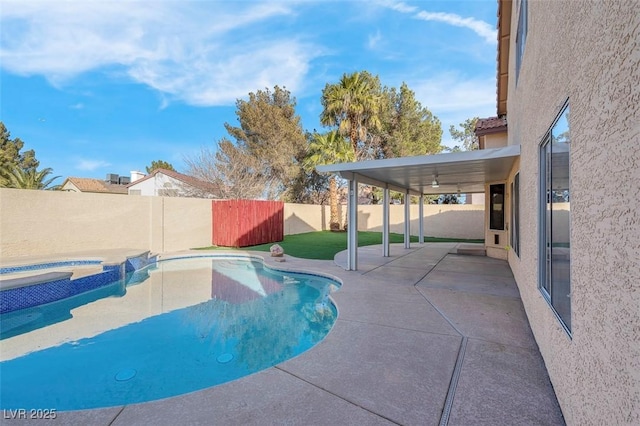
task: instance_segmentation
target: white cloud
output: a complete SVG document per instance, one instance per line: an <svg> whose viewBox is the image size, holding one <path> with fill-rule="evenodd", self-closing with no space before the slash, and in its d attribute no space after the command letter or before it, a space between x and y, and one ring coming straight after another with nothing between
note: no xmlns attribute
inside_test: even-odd
<svg viewBox="0 0 640 426"><path fill-rule="evenodd" d="M75 169L85 171L94 171L98 169L107 167L111 166L111 163L101 160L94 160L80 158L76 160Z"/></svg>
<svg viewBox="0 0 640 426"><path fill-rule="evenodd" d="M311 60L322 53L320 49L296 39L269 39L252 32L252 26L267 25L274 20L294 14L289 3L216 2L72 1L38 2L6 1L0 13L0 57L3 68L20 75L44 75L53 85L63 85L77 75L107 67L166 94L163 104L169 99L179 99L194 105L219 105L230 104L250 91L281 84L293 91L301 86Z"/></svg>
<svg viewBox="0 0 640 426"><path fill-rule="evenodd" d="M466 78L455 73L441 73L443 74L413 83L411 87L416 93L417 98L426 105L435 110L446 112L453 112L461 110L484 110L488 107L496 107L496 81L494 76L487 77Z"/></svg>
<svg viewBox="0 0 640 426"><path fill-rule="evenodd" d="M470 29L480 36L487 42L493 44L497 44L497 30L490 24L481 20L469 17L463 17L454 13L432 12L423 10L419 11L418 7L410 6L403 2L390 1L386 0L382 0L377 3L382 6L401 13L408 14L413 14L416 19L427 21L433 21L440 22L451 25Z"/></svg>
<svg viewBox="0 0 640 426"><path fill-rule="evenodd" d="M417 9L418 11L417 7L407 5L406 3L402 2L387 1L383 1L379 3L383 5L386 7L399 12L404 13L414 13Z"/></svg>
<svg viewBox="0 0 640 426"><path fill-rule="evenodd" d="M79 102L80 103L73 104L69 106L70 109L81 110L79 109L84 109L84 107L85 107L83 103Z"/></svg>
<svg viewBox="0 0 640 426"><path fill-rule="evenodd" d="M484 118L496 115L496 81L494 76L469 78L451 72L441 74L431 78L419 81L411 82L410 86L416 94L416 98L435 115L441 120L443 132L443 144L452 146L449 130L450 125L457 126L469 118L477 116Z"/></svg>
<svg viewBox="0 0 640 426"><path fill-rule="evenodd" d="M483 21L472 18L465 18L453 13L431 12L422 11L416 14L416 18L427 21L434 21L446 23L455 26L468 28L470 29L483 38L489 43L497 43L497 31L489 24Z"/></svg>
<svg viewBox="0 0 640 426"><path fill-rule="evenodd" d="M382 35L378 29L375 34L370 34L368 37L368 48L371 49L375 49L376 47L382 39Z"/></svg>
<svg viewBox="0 0 640 426"><path fill-rule="evenodd" d="M294 91L302 85L302 80L308 70L308 62L311 58L308 47L294 41L276 41L234 47L239 53L223 48L214 52L202 52L186 57L181 61L165 61L161 63L154 61L139 61L130 67L128 73L135 80L194 105L204 106L229 104L250 92L277 84L286 86L289 90Z"/></svg>

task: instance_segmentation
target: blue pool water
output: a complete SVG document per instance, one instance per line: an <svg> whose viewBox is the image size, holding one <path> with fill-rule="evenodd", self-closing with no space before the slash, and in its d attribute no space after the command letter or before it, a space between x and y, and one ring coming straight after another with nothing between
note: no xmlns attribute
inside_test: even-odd
<svg viewBox="0 0 640 426"><path fill-rule="evenodd" d="M337 282L322 276L271 270L255 259L201 257L162 261L150 269L144 282L133 281L121 293L70 309L71 318L25 332L2 341L3 359L17 347L32 345L25 353L0 362L1 409L34 408L68 410L124 405L174 396L227 382L267 368L302 353L323 339L333 326L338 315L328 295L340 286ZM56 335L64 336L62 343L56 340ZM69 306L63 304L62 310L69 311Z"/></svg>

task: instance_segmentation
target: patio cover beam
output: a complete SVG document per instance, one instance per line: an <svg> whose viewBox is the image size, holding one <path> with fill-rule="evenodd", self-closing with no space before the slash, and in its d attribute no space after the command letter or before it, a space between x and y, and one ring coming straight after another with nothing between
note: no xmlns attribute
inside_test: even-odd
<svg viewBox="0 0 640 426"><path fill-rule="evenodd" d="M347 270L357 270L357 255L358 237L357 233L358 227L357 219L358 213L357 214L358 204L358 181L355 175L353 180L349 180L348 209L347 211L348 217L347 225L348 223L347 234L348 232L347 248L348 252L347 265Z"/></svg>
<svg viewBox="0 0 640 426"><path fill-rule="evenodd" d="M390 190L386 186L383 190L383 228L382 233L383 253L383 257L390 257Z"/></svg>
<svg viewBox="0 0 640 426"><path fill-rule="evenodd" d="M358 182L404 193L407 188L411 195L432 194L455 194L459 190L464 193L484 193L484 183L506 179L515 159L520 155L520 145L511 145L506 147L453 153L374 160L318 166L317 171L336 173L345 179L352 180L357 177ZM434 179L438 181L438 187L434 188L431 183Z"/></svg>
<svg viewBox="0 0 640 426"><path fill-rule="evenodd" d="M404 246L405 250L410 248L410 224L411 226L410 219L410 198L409 189L405 190L404 203Z"/></svg>
<svg viewBox="0 0 640 426"><path fill-rule="evenodd" d="M404 193L407 188L388 183L381 180L375 179L361 174L348 171L338 171L337 173L343 178L350 181L356 179L357 179L359 183L370 185L380 188L387 188L391 190L399 192ZM411 195L419 196L421 194L414 190L410 190ZM327 166L325 166L318 166L318 171L323 171L319 168ZM345 163L348 164L357 164L355 163Z"/></svg>
<svg viewBox="0 0 640 426"><path fill-rule="evenodd" d="M424 244L424 196L420 194L419 199L419 244Z"/></svg>

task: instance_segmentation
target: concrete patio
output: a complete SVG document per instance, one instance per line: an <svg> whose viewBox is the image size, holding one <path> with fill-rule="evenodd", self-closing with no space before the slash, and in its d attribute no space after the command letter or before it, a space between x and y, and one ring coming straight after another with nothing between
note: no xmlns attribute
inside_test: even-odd
<svg viewBox="0 0 640 426"><path fill-rule="evenodd" d="M258 373L230 383L177 397L142 404L94 410L57 413L57 418L49 423L95 425L174 425L178 424L267 425L272 424L401 425L563 425L564 421L542 360L525 315L514 279L506 262L485 257L454 254L457 243L417 244L406 250L402 244L391 246L391 257L382 258L380 246L359 248L359 271L345 271L340 265L346 262L346 253L339 253L335 261L313 261L289 257L277 266L332 274L343 280L344 286L332 296L339 310L339 317L331 333L318 345L300 356ZM5 419L2 424L19 424L24 421ZM267 263L274 263L274 259L266 257Z"/></svg>

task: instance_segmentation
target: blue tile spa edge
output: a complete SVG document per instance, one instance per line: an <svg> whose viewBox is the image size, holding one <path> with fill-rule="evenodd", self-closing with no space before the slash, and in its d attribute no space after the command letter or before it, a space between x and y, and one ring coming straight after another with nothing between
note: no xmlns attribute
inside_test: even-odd
<svg viewBox="0 0 640 426"><path fill-rule="evenodd" d="M25 281L24 285L14 286L0 291L0 313L5 313L49 303L70 297L106 286L118 280L125 280L128 274L139 270L157 262L157 255L150 256L148 251L140 255L128 257L124 262L113 264L104 264L102 272L75 279L50 273L23 278L14 279L13 281L20 280ZM34 271L64 266L93 265L102 264L101 260L83 260L79 261L71 261L53 262L15 267L2 268L6 273L15 272ZM43 282L47 275L51 276L50 280ZM32 283L27 283L30 279Z"/></svg>

